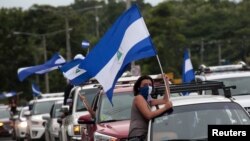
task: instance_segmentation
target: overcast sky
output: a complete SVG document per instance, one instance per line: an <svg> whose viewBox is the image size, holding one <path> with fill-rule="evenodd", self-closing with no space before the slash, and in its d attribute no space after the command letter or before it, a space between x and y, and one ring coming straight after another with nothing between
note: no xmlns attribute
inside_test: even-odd
<svg viewBox="0 0 250 141"><path fill-rule="evenodd" d="M27 9L33 5L33 4L37 4L41 5L44 4L48 4L56 7L57 6L66 6L71 4L75 1L73 0L0 0L0 7L3 8L1 7L10 8L17 7L21 7L26 10ZM148 2L152 4L153 5L155 5L160 2L164 0L145 0L145 2Z"/></svg>

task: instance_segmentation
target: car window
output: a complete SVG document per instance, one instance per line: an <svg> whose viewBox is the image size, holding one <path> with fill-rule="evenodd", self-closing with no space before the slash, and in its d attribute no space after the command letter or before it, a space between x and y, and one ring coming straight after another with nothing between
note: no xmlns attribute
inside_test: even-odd
<svg viewBox="0 0 250 141"><path fill-rule="evenodd" d="M92 102L95 96L99 90L98 88L93 88L89 89L83 89L79 91L81 92L78 92L82 95L84 95L89 103ZM78 95L77 94L77 98L76 111L86 111L86 108Z"/></svg>
<svg viewBox="0 0 250 141"><path fill-rule="evenodd" d="M250 124L250 120L247 114L237 103L231 103L216 103L198 104L174 107L173 111L170 115L166 114L162 116L155 118L152 123L150 134L151 140L156 141L164 140L179 139L187 140L198 139L207 139L207 126L211 124L221 125L219 124L227 125L238 124L236 125L246 124Z"/></svg>
<svg viewBox="0 0 250 141"><path fill-rule="evenodd" d="M43 102L38 102L34 103L32 110L32 113L30 114L34 115L41 114L50 113L51 108L55 101L45 101Z"/></svg>
<svg viewBox="0 0 250 141"><path fill-rule="evenodd" d="M134 97L133 94L132 90L131 92L127 92L119 93L114 94L112 99L113 105L113 107L111 104L107 96L106 95L102 95L101 104L99 114L99 119L98 117L99 122L103 122L112 120L116 121L117 120L123 120L130 119L132 102Z"/></svg>
<svg viewBox="0 0 250 141"><path fill-rule="evenodd" d="M1 118L9 118L10 116L10 112L6 109L4 110L0 110L0 114L1 112L0 117Z"/></svg>
<svg viewBox="0 0 250 141"><path fill-rule="evenodd" d="M231 89L231 92L232 96L241 95L249 95L250 93L250 86L249 88L250 81L250 77L242 77L238 78L230 78L220 79L216 79L216 81L222 81L225 85L226 86L231 86L235 85L236 87L236 89Z"/></svg>
<svg viewBox="0 0 250 141"><path fill-rule="evenodd" d="M55 104L54 109L53 107L52 118L57 118L61 116L63 112L61 111L62 103L58 104Z"/></svg>

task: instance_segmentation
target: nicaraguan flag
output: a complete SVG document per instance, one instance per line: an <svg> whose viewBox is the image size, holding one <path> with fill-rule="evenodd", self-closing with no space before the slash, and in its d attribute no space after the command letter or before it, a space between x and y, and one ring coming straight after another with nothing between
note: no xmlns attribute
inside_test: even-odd
<svg viewBox="0 0 250 141"><path fill-rule="evenodd" d="M90 44L88 41L84 40L82 42L82 48L87 48L91 45Z"/></svg>
<svg viewBox="0 0 250 141"><path fill-rule="evenodd" d="M32 93L34 97L37 97L41 95L41 92L39 87L37 87L39 86L34 83L32 83Z"/></svg>
<svg viewBox="0 0 250 141"><path fill-rule="evenodd" d="M189 58L189 53L187 49L185 49L184 56L183 71L182 75L182 79L183 83L189 83L195 79L195 77L194 73L193 68L190 57Z"/></svg>
<svg viewBox="0 0 250 141"><path fill-rule="evenodd" d="M0 99L3 99L15 96L18 94L14 91L10 91L12 92L4 93L0 94Z"/></svg>
<svg viewBox="0 0 250 141"><path fill-rule="evenodd" d="M81 55L76 55L74 59L74 60L71 61L64 64L63 66L59 67L60 70L63 74L65 78L67 78L72 85L79 85L83 83L81 82L84 82L86 76L85 73L84 75L85 71L84 69L80 69L79 66L81 62L82 62L85 57Z"/></svg>
<svg viewBox="0 0 250 141"><path fill-rule="evenodd" d="M112 104L113 89L118 79L123 73L131 62L144 58L154 56L156 55L156 51L153 45L147 28L143 18L141 15L137 6L133 4L133 6L120 16L109 30L105 34L100 41L92 50L80 64L80 68L85 69L88 76L86 80L90 78L95 77L102 86Z"/></svg>
<svg viewBox="0 0 250 141"><path fill-rule="evenodd" d="M65 59L60 55L57 53L55 54L54 54L52 58L48 61L41 65L34 66L21 68L18 69L18 77L20 81L22 81L27 77L33 74L43 74L49 72L58 68L58 66L59 66L65 63Z"/></svg>

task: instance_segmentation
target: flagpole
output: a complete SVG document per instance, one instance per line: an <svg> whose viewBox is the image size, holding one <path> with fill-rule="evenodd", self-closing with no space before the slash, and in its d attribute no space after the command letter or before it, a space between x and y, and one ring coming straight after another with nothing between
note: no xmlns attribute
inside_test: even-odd
<svg viewBox="0 0 250 141"><path fill-rule="evenodd" d="M164 82L165 88L166 86L166 90L168 101L170 97L169 84L166 80L165 78L165 74L164 74L160 60L158 54L156 54L156 57L160 68L161 72Z"/></svg>

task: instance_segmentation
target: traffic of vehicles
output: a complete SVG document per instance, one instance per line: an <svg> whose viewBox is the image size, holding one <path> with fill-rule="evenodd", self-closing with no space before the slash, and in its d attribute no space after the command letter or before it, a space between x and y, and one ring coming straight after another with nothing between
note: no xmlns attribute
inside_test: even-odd
<svg viewBox="0 0 250 141"><path fill-rule="evenodd" d="M16 140L34 140L59 141L70 141L74 140L89 141L114 140L119 141L127 141L130 121L130 114L133 98L133 84L138 77L123 77L118 82L113 93L112 105L101 86L97 82L80 86L76 86L71 89L66 105L63 104L64 97L62 92L50 94L45 94L38 99L34 99L30 101L28 106L20 108L18 114L11 117L10 113L6 110L9 106L0 106L0 136L8 136L13 137L13 133ZM250 75L250 71L241 65L232 65L226 69L222 67L217 71L212 67L206 67L200 72L196 74L196 82L185 84L170 84L171 100L173 103L173 110L167 112L149 121L147 141L175 140L207 140L208 125L250 125L249 104L250 98L248 97L250 92L249 87L246 86ZM154 94L151 97L158 98L162 96L164 90L163 82L159 81L156 85ZM182 92L192 93L192 95L186 96L182 96ZM152 75L157 83L159 79L158 75ZM87 103L82 100L79 95L86 97ZM94 113L90 113L87 104L89 104ZM245 68L243 70L235 69L236 66ZM153 106L152 110L157 109Z"/></svg>

